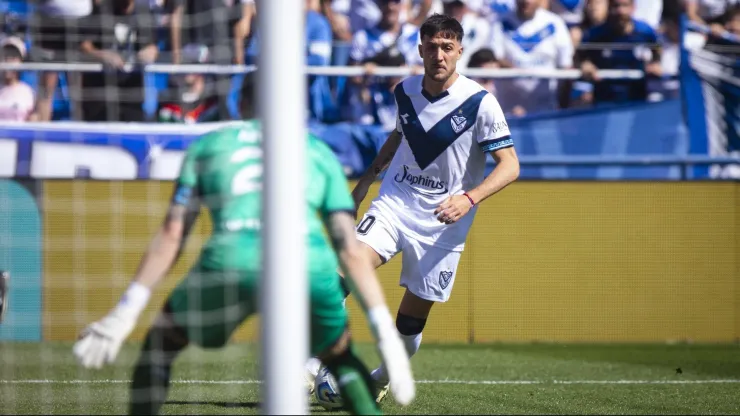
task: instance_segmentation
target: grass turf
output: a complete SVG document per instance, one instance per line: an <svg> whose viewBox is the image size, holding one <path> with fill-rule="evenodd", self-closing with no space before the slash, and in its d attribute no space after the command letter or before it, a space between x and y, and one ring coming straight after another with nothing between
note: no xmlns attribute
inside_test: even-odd
<svg viewBox="0 0 740 416"><path fill-rule="evenodd" d="M398 407L390 397L382 404L383 412L392 414L740 414L740 346L730 345L425 345L413 359L415 377L419 380L417 400L407 408ZM0 414L121 414L127 412L128 380L138 353L138 344L124 346L115 365L99 371L89 371L77 366L72 356L70 343L44 343L38 344L0 343ZM233 344L220 351L207 351L191 348L177 360L173 373L173 384L163 414L259 414L259 351L253 344ZM371 345L360 345L358 350L370 367L379 362ZM311 399L311 411L322 414L322 409Z"/></svg>

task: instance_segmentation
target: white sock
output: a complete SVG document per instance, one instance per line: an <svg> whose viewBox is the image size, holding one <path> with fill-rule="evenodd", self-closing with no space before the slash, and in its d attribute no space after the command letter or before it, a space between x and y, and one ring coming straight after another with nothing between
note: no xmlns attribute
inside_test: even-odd
<svg viewBox="0 0 740 416"><path fill-rule="evenodd" d="M401 338L405 346L407 353L410 359L419 349L422 339L422 333L412 335L400 335ZM388 384L388 377L383 364L382 363L379 367L371 372L371 375L375 380L384 384Z"/></svg>
<svg viewBox="0 0 740 416"><path fill-rule="evenodd" d="M312 375L313 377L317 376L322 363L319 359L315 357L310 357L306 364L306 371Z"/></svg>

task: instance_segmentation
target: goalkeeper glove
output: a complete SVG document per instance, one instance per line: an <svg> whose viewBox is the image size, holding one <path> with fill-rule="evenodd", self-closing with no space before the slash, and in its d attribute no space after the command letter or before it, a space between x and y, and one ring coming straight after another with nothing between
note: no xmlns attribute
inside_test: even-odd
<svg viewBox="0 0 740 416"><path fill-rule="evenodd" d="M405 406L411 403L415 397L415 384L407 351L394 324L390 314L386 306L379 306L368 311L368 317L378 344L378 348L389 378L391 392L398 403Z"/></svg>
<svg viewBox="0 0 740 416"><path fill-rule="evenodd" d="M73 352L79 363L86 368L100 368L107 363L113 363L120 349L122 344L133 330L140 314L146 306L151 292L146 286L134 282L130 286L119 303L110 313L100 320L93 323L83 330L73 348Z"/></svg>

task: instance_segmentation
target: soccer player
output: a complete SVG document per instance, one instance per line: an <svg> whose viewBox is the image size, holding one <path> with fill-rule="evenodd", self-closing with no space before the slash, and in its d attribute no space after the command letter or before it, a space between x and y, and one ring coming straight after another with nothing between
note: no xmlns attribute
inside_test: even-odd
<svg viewBox="0 0 740 416"><path fill-rule="evenodd" d="M496 98L477 83L457 73L456 64L462 53L463 28L453 17L434 14L422 25L419 51L424 63L424 75L409 77L396 86L394 93L398 109L397 126L352 192L357 207L364 200L370 186L379 174L387 169L378 194L356 228L357 236L374 267L379 267L401 251L403 255L400 285L406 289L396 317L396 324L410 357L418 350L431 308L437 302L445 302L449 299L461 254L478 205L518 178L519 164L507 123ZM389 378L386 366L381 366L372 373L380 388L378 402L387 394ZM484 179L487 152L497 162L494 170ZM316 363L308 361L307 371Z"/></svg>
<svg viewBox="0 0 740 416"><path fill-rule="evenodd" d="M222 347L242 322L257 311L259 278L261 271L261 136L258 122L249 121L236 126L230 126L205 135L191 145L186 154L166 218L145 254L133 280L116 307L107 316L85 328L73 350L79 362L87 368L99 368L114 361L122 343L132 331L154 288L158 285L174 263L203 204L210 212L214 233L201 251L200 257L189 273L172 292L147 335L133 377L130 414L157 414L166 398L173 361L191 342L207 349ZM373 268L355 237L353 212L354 203L340 165L330 149L315 138L309 137L307 147L309 187L305 190L306 205L295 209L306 212L309 232L307 236L310 282L311 352L318 355L338 381L341 393L354 414L379 414L373 391L375 387L368 370L355 354L349 340L347 313L343 307L343 292L336 276L337 258L364 307L382 358L391 370L394 395L400 404L408 404L416 393L407 355L387 307ZM253 76L245 80L245 118L254 115ZM334 250L323 232L322 225L326 225Z"/></svg>

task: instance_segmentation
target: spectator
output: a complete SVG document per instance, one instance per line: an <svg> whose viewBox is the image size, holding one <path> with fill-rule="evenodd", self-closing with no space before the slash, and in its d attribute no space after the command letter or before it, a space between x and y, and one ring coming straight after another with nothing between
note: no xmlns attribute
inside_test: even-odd
<svg viewBox="0 0 740 416"><path fill-rule="evenodd" d="M349 0L321 0L320 4L321 12L328 20L332 29L333 38L341 42L351 42L352 36L352 31L350 27L349 16L349 8L350 4Z"/></svg>
<svg viewBox="0 0 740 416"><path fill-rule="evenodd" d="M550 10L560 16L565 22L570 32L574 46L580 42L580 30L584 17L584 8L587 1L585 0L550 0Z"/></svg>
<svg viewBox="0 0 740 416"><path fill-rule="evenodd" d="M0 120L5 121L27 121L31 115L34 107L34 94L32 88L27 84L20 81L18 71L3 70L0 87ZM7 63L20 63L26 58L26 46L20 38L13 36L3 38L0 42L2 54L2 62Z"/></svg>
<svg viewBox="0 0 740 416"><path fill-rule="evenodd" d="M169 88L162 93L159 99L160 105L157 111L157 118L158 122L181 123L188 124L220 120L218 108L218 99L213 81L210 76L203 74L190 74L178 75L172 74L169 79ZM198 46L192 45L187 47L182 51L181 62L185 64L206 64L210 61L208 48L204 45Z"/></svg>
<svg viewBox="0 0 740 416"><path fill-rule="evenodd" d="M581 68L585 80L595 82L593 99L596 104L609 103L620 103L632 101L642 101L647 98L647 77L654 76L660 77L662 73L660 54L656 32L646 23L633 18L634 0L610 0L609 15L606 23L590 30L583 39L584 43L605 45L603 48L591 48L581 51ZM638 80L600 80L597 74L598 69L644 70L646 74L646 78ZM611 49L607 44L634 44L632 48L620 47Z"/></svg>
<svg viewBox="0 0 740 416"><path fill-rule="evenodd" d="M515 12L505 15L500 22L493 23L492 32L492 50L503 68L515 68L570 69L573 64L573 45L565 23L560 17L541 7L539 0L517 0ZM502 106L505 112L520 116L526 113L553 110L559 107L558 98L568 91L570 83L544 79L519 78L511 80L500 80L497 84ZM560 107L565 104L565 100L561 99Z"/></svg>
<svg viewBox="0 0 740 416"><path fill-rule="evenodd" d="M353 35L359 31L363 30L367 30L377 26L382 19L382 11L384 0L349 0L349 15L350 27ZM432 10L433 0L400 0L397 2L402 3L399 12L399 20L403 23L409 23L419 27Z"/></svg>
<svg viewBox="0 0 740 416"><path fill-rule="evenodd" d="M664 20L662 25L663 29L660 39L661 47L661 67L662 79L648 79L649 101L657 101L665 99L675 99L680 97L680 83L678 78L680 59L680 24L678 16L667 16Z"/></svg>
<svg viewBox="0 0 740 416"><path fill-rule="evenodd" d="M573 38L576 49L580 46L583 35L583 33L587 32L594 27L601 25L605 23L608 15L609 3L608 5L609 0L587 0L583 11L584 15L580 26L571 28L571 34Z"/></svg>
<svg viewBox="0 0 740 416"><path fill-rule="evenodd" d="M306 0L305 38L306 42L306 64L312 66L327 66L331 64L332 42L332 30L328 19L316 10L321 9L319 0ZM329 102L331 98L328 77L324 76L308 76L309 107L311 118L322 120L330 115L325 114L333 104ZM252 36L247 53L249 63L256 62L260 52L260 35L258 27Z"/></svg>
<svg viewBox="0 0 740 416"><path fill-rule="evenodd" d="M499 21L502 17L514 12L516 8L515 0L483 0L482 17L487 18L491 22Z"/></svg>
<svg viewBox="0 0 740 416"><path fill-rule="evenodd" d="M167 0L166 10L170 13L170 49L172 53L172 61L178 64L181 60L181 52L184 45L190 44L207 46L211 54L211 58L214 64L224 65L245 63L245 51L249 37L252 33L253 18L256 12L254 0ZM219 101L219 117L225 120L231 117L228 103L232 85L232 77L228 75L219 75L214 78Z"/></svg>
<svg viewBox="0 0 740 416"><path fill-rule="evenodd" d="M463 28L464 38L462 39L463 53L457 64L458 68L464 69L473 53L485 46L489 42L490 36L490 24L467 5L473 1L469 0L442 0L444 14L451 16L460 22Z"/></svg>
<svg viewBox="0 0 740 416"><path fill-rule="evenodd" d="M126 72L121 71L127 63L139 63L143 64L155 62L158 52L154 35L156 24L148 8L137 7L133 0L112 0L95 7L93 13L83 22L81 49L87 58L104 64L106 68L105 72L86 73L82 76L83 116L84 121L143 121L145 117L142 105L144 99L143 74L139 71Z"/></svg>
<svg viewBox="0 0 740 416"><path fill-rule="evenodd" d="M32 59L36 61L61 63L74 62L79 60L78 52L79 38L78 30L80 26L81 19L89 16L93 8L93 0L39 0L36 10L32 15L30 21L30 26L33 42ZM59 80L59 73L53 71L41 72L34 118L40 121L50 121L53 116L53 99ZM79 91L80 79L79 73L67 73L67 79L70 85L69 90L73 92ZM73 102L78 101L74 96Z"/></svg>
<svg viewBox="0 0 740 416"><path fill-rule="evenodd" d="M471 56L468 64L468 68L481 69L490 69L501 68L492 50L485 48L477 51ZM482 78L478 79L474 79L489 92L496 96L497 92L494 79L490 78Z"/></svg>
<svg viewBox="0 0 740 416"><path fill-rule="evenodd" d="M740 4L740 0L683 0L687 16L692 20L698 23L709 25L715 32L720 33L723 31L723 18L726 12L733 6Z"/></svg>
<svg viewBox="0 0 740 416"><path fill-rule="evenodd" d="M419 37L418 27L411 24L403 24L400 19L401 0L378 0L381 7L381 18L378 24L372 28L358 31L353 37L350 58L351 64L358 64L366 61L383 51L395 47L400 51L409 65L422 65L421 58L418 51Z"/></svg>
<svg viewBox="0 0 740 416"><path fill-rule="evenodd" d="M722 26L722 31L713 32L708 38L705 47L706 49L726 56L730 56L736 58L740 58L740 45L737 41L737 38L740 37L740 5L733 7L726 12Z"/></svg>
<svg viewBox="0 0 740 416"><path fill-rule="evenodd" d="M171 13L170 36L173 63L180 63L180 52L185 44L189 43L206 45L211 52L212 58L216 64L244 64L244 51L247 43L246 41L252 30L252 19L255 13L255 7L254 0L167 0L167 10Z"/></svg>
<svg viewBox="0 0 740 416"><path fill-rule="evenodd" d="M390 131L394 129L397 121L396 104L393 92L396 85L403 79L398 77L372 77L366 78L366 82L351 99L350 105L345 107L351 114L345 114L345 118L359 124L370 124L381 125L385 130ZM389 49L371 58L366 62L378 66L405 66L405 58L395 49Z"/></svg>

